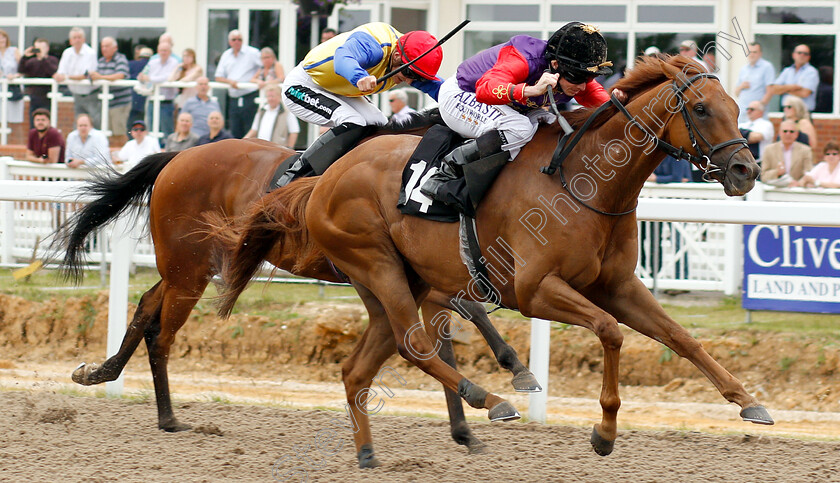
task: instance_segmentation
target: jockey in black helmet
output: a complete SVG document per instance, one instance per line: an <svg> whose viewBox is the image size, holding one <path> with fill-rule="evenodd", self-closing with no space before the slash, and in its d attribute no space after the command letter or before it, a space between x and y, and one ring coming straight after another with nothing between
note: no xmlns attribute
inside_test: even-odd
<svg viewBox="0 0 840 483"><path fill-rule="evenodd" d="M607 61L607 43L596 27L572 21L554 33L548 41L524 35L513 36L509 41L485 50L464 61L458 68L456 75L443 83L438 98L442 118L451 129L470 140L446 156L440 170L420 187L423 194L461 209L466 203L460 166L504 152L512 160L535 133L540 121L553 122L555 116L542 108L549 105L548 89L552 89L556 103L565 103L572 99L586 107L596 107L607 101L610 95L593 79L598 76L610 74L612 62ZM620 91L614 91L620 101L626 100L626 95Z"/></svg>

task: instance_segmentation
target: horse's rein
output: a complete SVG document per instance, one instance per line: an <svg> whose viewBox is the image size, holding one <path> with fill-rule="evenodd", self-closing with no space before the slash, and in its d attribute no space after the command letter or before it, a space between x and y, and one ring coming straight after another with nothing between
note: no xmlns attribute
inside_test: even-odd
<svg viewBox="0 0 840 483"><path fill-rule="evenodd" d="M711 177L711 173L721 172L726 173L735 154L742 149L748 149L748 143L746 139L742 137L732 139L716 145L712 145L702 134L694 121L689 114L686 105L686 101L682 93L698 78L711 78L720 82L718 77L712 74L706 73L697 74L690 78L682 86L676 87L676 80L673 85L674 91L680 96L681 104L681 112L693 147L701 156L697 162L698 167L704 170L703 179L708 182L714 181ZM712 164L710 158L720 149L740 143L741 147L733 151L728 158L723 170ZM704 154L703 151L699 146L694 136L695 131L697 135L710 149L709 154ZM697 158L695 155L692 159L687 159L691 162L695 162ZM701 163L705 159L705 166Z"/></svg>
<svg viewBox="0 0 840 483"><path fill-rule="evenodd" d="M703 176L704 181L714 181L711 177L712 173L728 171L732 159L737 152L744 148L748 148L746 139L742 137L732 139L713 146L700 132L687 110L687 104L683 93L692 83L701 78L712 78L719 81L718 77L709 73L701 73L690 77L683 85L678 86L675 79L672 84L672 88L680 97L682 115L693 147L700 156L685 151L682 147L678 148L651 133L635 120L625 107L614 95L610 95L610 102L605 103L598 108L589 116L575 136L569 141L572 133L566 129L568 123L560 114L556 107L552 90L547 90L552 110L558 118L558 123L563 127L564 133L558 143L549 165L540 169L542 173L551 175L558 170L563 188L579 203L585 207L599 214L610 216L621 216L634 212L638 204L631 209L621 212L605 212L589 205L578 197L567 185L562 167L564 161L596 118L608 108L614 106L627 118L630 123L642 131L656 138L656 147L676 159L685 160L698 166L704 171ZM740 148L732 151L723 170L711 163L710 159L718 150L735 144L741 144ZM709 153L705 154L698 144L694 132L700 139L710 147Z"/></svg>

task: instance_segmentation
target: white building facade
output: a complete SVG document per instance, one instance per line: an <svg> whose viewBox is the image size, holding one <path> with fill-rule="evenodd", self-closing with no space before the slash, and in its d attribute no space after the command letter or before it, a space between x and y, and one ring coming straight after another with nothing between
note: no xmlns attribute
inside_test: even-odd
<svg viewBox="0 0 840 483"><path fill-rule="evenodd" d="M664 52L675 53L681 40L694 40L701 48L717 41L716 61L727 90L733 92L739 69L746 63L745 40L761 42L765 56L778 71L792 63L790 53L801 42L811 46L811 63L826 74L825 89L833 89L829 111L815 117L838 118L838 77L829 74L839 63L840 0L690 0L365 0L347 5L339 5L323 24L344 31L371 20L391 23L401 30L426 29L440 37L467 18L473 21L446 44L441 76L450 76L463 58L521 32L545 38L568 21L577 20L598 25L609 42L610 58L618 68L628 65L647 47L655 45ZM121 50L128 55L138 42L154 47L158 36L166 30L174 36L176 54L189 47L196 50L199 62L212 77L216 61L227 46L226 32L234 28L241 30L247 44L273 47L288 72L309 48L310 17L298 15L298 5L291 0L250 1L192 0L0 0L0 27L10 34L12 45L26 47L38 36L49 39L57 56L65 45L70 27L84 27L90 44L96 48L101 37L116 36ZM720 31L730 36L722 39Z"/></svg>

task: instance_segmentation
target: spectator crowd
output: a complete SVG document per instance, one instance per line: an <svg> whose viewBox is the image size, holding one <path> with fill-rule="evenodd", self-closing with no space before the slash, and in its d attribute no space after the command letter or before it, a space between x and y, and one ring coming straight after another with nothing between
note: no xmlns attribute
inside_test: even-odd
<svg viewBox="0 0 840 483"><path fill-rule="evenodd" d="M75 129L65 137L51 123L49 85L12 86L7 109L9 122L23 122L23 95L29 96L29 132L25 159L40 163L65 163L70 167L95 166L110 162L132 165L149 153L180 150L225 139L257 138L294 148L301 128L297 118L284 106L281 86L286 74L273 49L247 46L239 29L228 32L228 47L219 58L212 81L228 85L221 105L191 47L175 53L172 37L166 33L159 38L155 49L142 45L135 46L131 60L118 51L118 43L112 36L100 39L98 53L87 43L84 29L72 27L68 36L69 45L58 58L50 54L49 41L40 37L22 51L10 44L9 36L0 29L0 75L8 77L52 78L59 82L79 80L66 86L73 98ZM807 44L797 45L792 52L792 62L777 73L774 64L763 58L762 45L752 41L746 63L739 72L733 95L739 107L738 127L762 168L761 182L784 187L840 187L840 174L837 141L819 142L811 111L830 112L833 99L833 68L827 65L818 69L810 64L811 50ZM667 157L648 180L659 183L701 181L701 172L687 163ZM684 40L678 46L678 54L692 60L711 73L718 70L713 52L702 52L694 41ZM413 110L405 89L394 89L387 94L394 121L407 120ZM99 81L116 81L137 79L136 86L109 86L108 100L103 100ZM777 129L768 117L768 106L778 97L783 118ZM185 82L184 87L158 87L159 98L153 98L156 83ZM661 56L659 47L648 46L643 55ZM324 43L338 32L325 28L320 39ZM102 126L102 102L107 102L108 124ZM821 147L822 162L814 164L815 151ZM148 133L153 126L163 135L160 139ZM624 74L618 71L607 81L611 84ZM112 154L110 146L121 147Z"/></svg>
<svg viewBox="0 0 840 483"><path fill-rule="evenodd" d="M818 145L817 131L811 118L811 112L817 109L821 112L831 112L833 69L829 66L817 68L810 64L811 48L806 44L796 45L792 52L792 64L785 67L777 75L773 64L762 57L762 46L757 42L751 42L747 62L740 70L734 92L739 109L738 128L747 141L751 152L762 168L761 182L780 187L840 187L840 170L837 165L838 142L831 140L823 148L823 161L815 165L813 161ZM663 183L700 181L701 174L697 168L668 156L648 179L652 182ZM694 41L686 40L679 45L679 54L696 62L709 72L716 71L714 56L709 52L701 56ZM768 118L768 106L778 96L783 116L778 130ZM643 55L661 56L659 47L649 46Z"/></svg>

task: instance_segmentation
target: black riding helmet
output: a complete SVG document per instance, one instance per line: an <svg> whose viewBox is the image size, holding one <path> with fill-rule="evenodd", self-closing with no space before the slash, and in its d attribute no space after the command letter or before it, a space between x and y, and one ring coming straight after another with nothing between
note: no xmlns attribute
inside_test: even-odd
<svg viewBox="0 0 840 483"><path fill-rule="evenodd" d="M612 75L612 63L607 60L607 43L596 27L578 22L570 22L555 32L548 40L544 56L548 63L552 73L558 73L571 82L576 83L581 80L594 78L599 75ZM551 66L551 60L557 60L559 65L556 69Z"/></svg>

